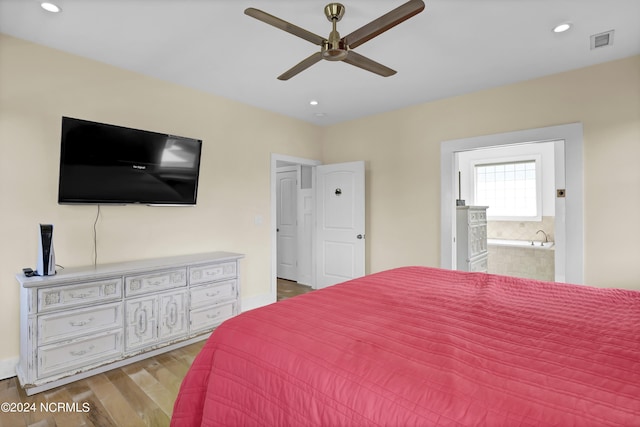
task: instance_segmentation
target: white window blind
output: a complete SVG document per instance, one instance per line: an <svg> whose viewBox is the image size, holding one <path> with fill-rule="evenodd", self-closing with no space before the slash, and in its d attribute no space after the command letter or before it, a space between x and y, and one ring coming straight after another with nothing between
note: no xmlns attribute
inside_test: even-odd
<svg viewBox="0 0 640 427"><path fill-rule="evenodd" d="M475 204L482 206L488 206L487 216L500 219L516 219L524 217L530 218L539 216L539 199L537 170L538 170L535 160L524 161L484 164L475 164Z"/></svg>

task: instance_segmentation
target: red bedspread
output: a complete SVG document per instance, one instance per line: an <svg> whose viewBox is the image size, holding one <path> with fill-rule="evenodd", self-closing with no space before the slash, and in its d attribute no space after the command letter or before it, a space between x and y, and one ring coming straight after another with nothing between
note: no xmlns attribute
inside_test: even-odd
<svg viewBox="0 0 640 427"><path fill-rule="evenodd" d="M419 267L408 267L375 274L250 311L225 322L214 333L195 360L182 385L173 413L172 426L356 426L430 426L435 425L480 426L640 426L640 292L542 282L476 273L467 273Z"/></svg>

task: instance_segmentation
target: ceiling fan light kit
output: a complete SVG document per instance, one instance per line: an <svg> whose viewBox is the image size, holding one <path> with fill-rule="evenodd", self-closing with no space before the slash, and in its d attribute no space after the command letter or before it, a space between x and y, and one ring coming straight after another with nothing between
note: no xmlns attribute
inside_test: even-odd
<svg viewBox="0 0 640 427"><path fill-rule="evenodd" d="M332 30L326 39L288 22L255 8L246 8L245 14L294 35L304 39L320 47L320 51L313 54L279 76L278 80L287 80L308 68L323 59L330 61L342 61L370 72L386 77L393 75L396 71L355 52L352 49L366 42L419 13L425 8L424 2L420 0L411 0L374 20L344 37L340 37L336 24L342 19L345 13L345 6L339 3L331 3L325 6L324 11L326 17L332 24Z"/></svg>

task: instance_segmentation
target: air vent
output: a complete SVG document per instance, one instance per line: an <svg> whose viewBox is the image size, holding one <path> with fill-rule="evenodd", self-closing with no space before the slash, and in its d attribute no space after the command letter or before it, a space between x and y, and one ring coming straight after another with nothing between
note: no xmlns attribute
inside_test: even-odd
<svg viewBox="0 0 640 427"><path fill-rule="evenodd" d="M590 46L592 50L598 48L609 46L613 45L614 29L606 32L598 34L592 35L590 38Z"/></svg>

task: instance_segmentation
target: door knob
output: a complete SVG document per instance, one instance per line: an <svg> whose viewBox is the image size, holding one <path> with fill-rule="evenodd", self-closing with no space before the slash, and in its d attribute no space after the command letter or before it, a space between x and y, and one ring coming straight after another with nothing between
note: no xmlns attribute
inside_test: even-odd
<svg viewBox="0 0 640 427"><path fill-rule="evenodd" d="M363 234L359 234L355 237L357 237L357 239L363 239L364 237L364 235Z"/></svg>

